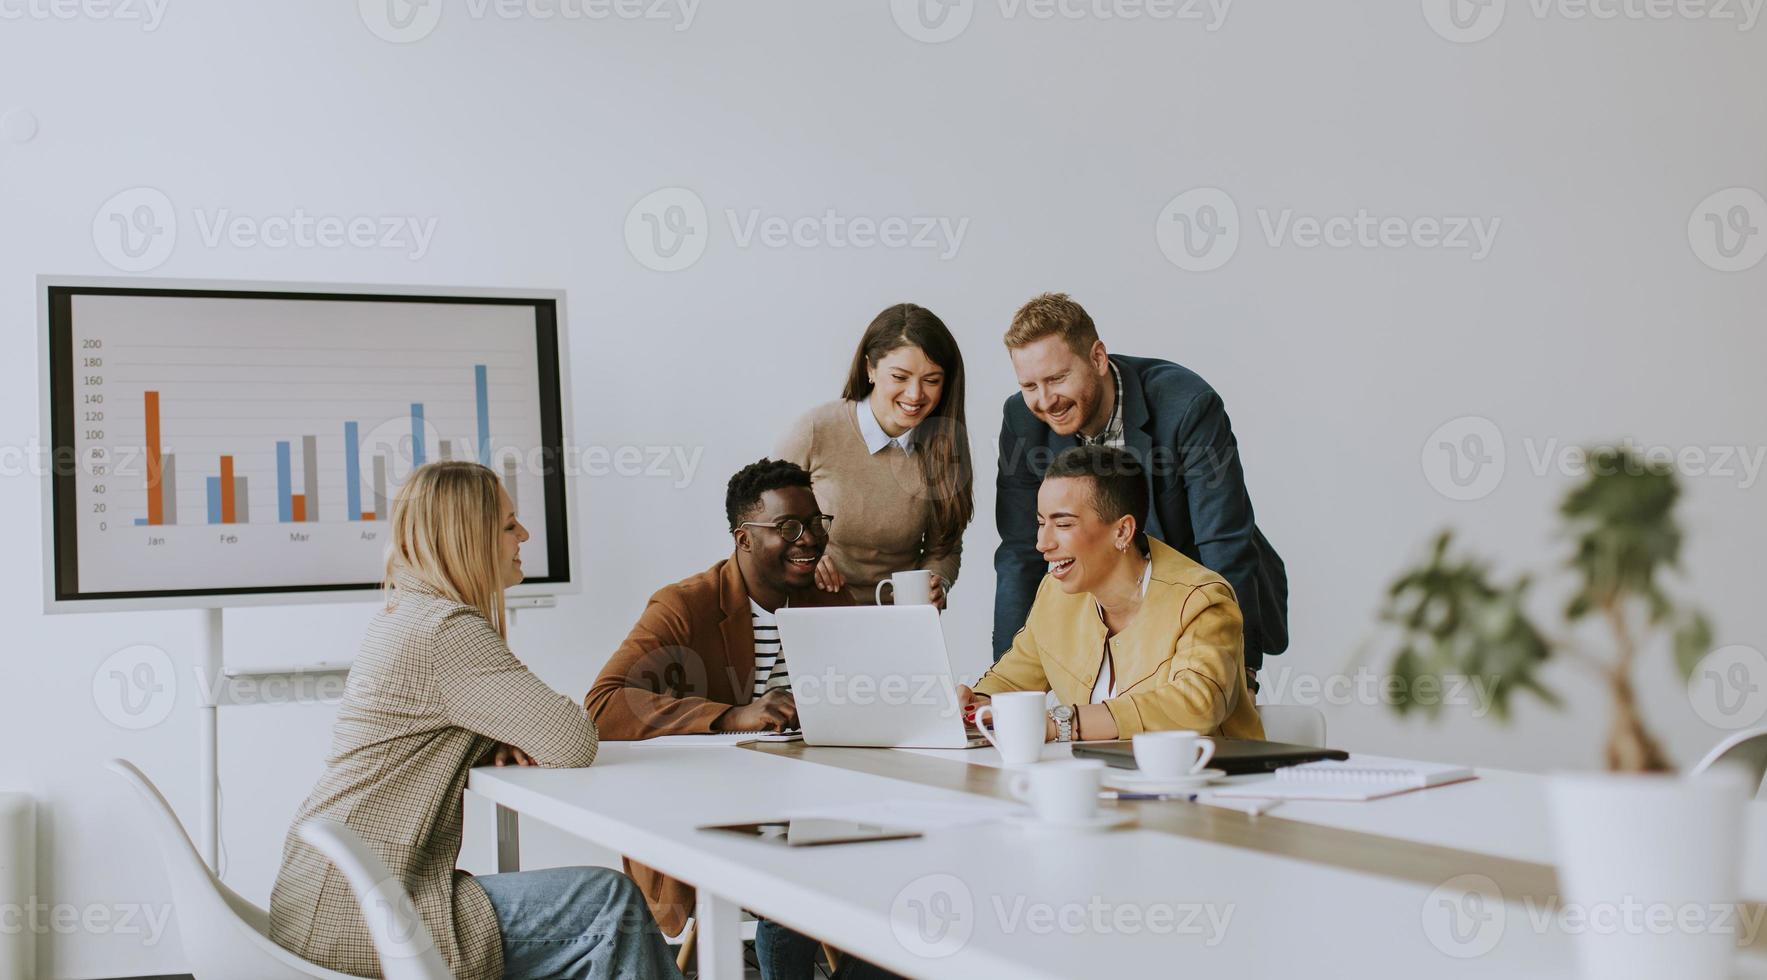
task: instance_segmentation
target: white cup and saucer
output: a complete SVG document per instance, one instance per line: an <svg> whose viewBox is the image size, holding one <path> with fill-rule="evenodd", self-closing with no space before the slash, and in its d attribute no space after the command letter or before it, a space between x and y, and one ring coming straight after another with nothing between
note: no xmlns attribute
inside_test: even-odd
<svg viewBox="0 0 1767 980"><path fill-rule="evenodd" d="M1099 807L1099 790L1106 766L1101 761L1079 759L1041 762L1018 769L1012 775L1008 786L1010 794L1030 806L1030 812L1006 817L1009 823L1031 830L1073 832L1100 831L1121 825L1133 818L1133 812L1122 810L1104 810Z"/></svg>
<svg viewBox="0 0 1767 980"><path fill-rule="evenodd" d="M1191 731L1159 731L1135 734L1132 741L1137 770L1111 770L1105 780L1111 788L1127 791L1169 793L1197 790L1226 775L1223 770L1207 767L1217 748L1213 740Z"/></svg>

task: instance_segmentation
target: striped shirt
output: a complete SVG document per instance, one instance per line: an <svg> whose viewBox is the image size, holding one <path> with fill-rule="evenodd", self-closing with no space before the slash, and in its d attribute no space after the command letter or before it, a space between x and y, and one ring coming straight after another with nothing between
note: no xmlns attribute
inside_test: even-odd
<svg viewBox="0 0 1767 980"><path fill-rule="evenodd" d="M1115 395L1112 414L1103 430L1095 436L1088 436L1082 432L1077 432L1076 436L1079 445L1098 445L1121 449L1126 447L1123 423L1122 404L1123 398L1120 369L1111 361Z"/></svg>
<svg viewBox="0 0 1767 980"><path fill-rule="evenodd" d="M780 688L790 690L789 676L774 614L762 608L750 598L751 616L756 659L754 679L753 696L758 698L770 690Z"/></svg>

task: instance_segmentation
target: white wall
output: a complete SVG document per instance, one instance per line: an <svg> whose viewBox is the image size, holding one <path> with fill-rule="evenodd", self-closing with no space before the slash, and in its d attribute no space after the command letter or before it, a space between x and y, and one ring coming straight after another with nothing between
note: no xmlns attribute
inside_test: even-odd
<svg viewBox="0 0 1767 980"><path fill-rule="evenodd" d="M1383 584L1441 526L1452 524L1507 569L1551 570L1563 552L1551 514L1570 478L1532 473L1527 446L1619 438L1669 446L1764 446L1767 265L1725 275L1700 262L1685 231L1690 213L1713 190L1767 186L1767 64L1760 30L1696 20L1573 20L1514 2L1494 37L1466 45L1442 39L1416 3L1236 3L1215 32L1196 22L1037 19L1007 0L975 3L967 30L941 45L915 41L884 2L696 5L692 22L479 17L452 1L431 35L402 46L378 39L352 5L169 0L158 23L55 14L45 0L0 0L0 110L26 108L41 125L22 143L19 116L0 126L0 447L30 447L38 433L33 273L113 273L94 245L93 215L118 190L155 186L177 206L178 246L155 275L558 287L570 290L577 433L586 444L704 450L692 479L603 476L583 483L588 590L521 622L517 649L560 690L583 692L652 589L719 557L722 482L807 405L835 396L856 335L884 304L909 299L936 309L963 341L971 369L973 445L987 460L1012 375L997 340L1015 306L1040 289L1067 289L1088 306L1113 350L1179 359L1219 387L1241 438L1260 522L1289 564L1294 647L1267 670L1278 683L1342 672L1368 640ZM38 482L12 459L0 491L5 545L1 782L42 796L47 900L87 909L166 900L156 852L100 764L122 754L145 766L194 825L194 692L185 684L167 721L137 733L107 723L90 694L96 666L123 645L155 643L188 670L198 625L194 613L42 616ZM1538 769L1596 765L1606 705L1586 676L1554 672L1569 706L1556 714L1527 703L1510 728L1452 709L1439 724L1402 723L1379 705L1327 705L1335 743L1360 748ZM331 708L233 710L224 716L228 881L265 900L288 816L319 770ZM1767 647L1758 558L1766 528L1759 488L1713 475L1687 482L1685 583L1716 618L1721 643ZM1258 209L1307 215L1466 216L1502 223L1488 257L1447 250L1271 247L1258 226ZM434 218L435 240L421 261L390 250L208 246L195 215L224 209L256 219L293 213ZM915 248L738 247L724 214L817 218L831 208L844 217L933 216L968 224L955 258ZM368 609L352 605L229 615L229 657L257 662L349 656ZM1239 252L1218 272L1189 273L1166 259L1153 231L1169 199L1200 185L1225 188L1242 212ZM1432 430L1464 415L1492 419L1507 442L1507 475L1488 497L1461 503L1434 491L1419 457ZM655 273L626 250L627 209L655 189L689 187L710 209L710 243L689 269ZM80 932L43 941L44 976L98 977L180 970L176 939ZM992 485L984 478L949 621L967 667L986 663L991 602ZM1656 649L1642 667L1649 721L1683 763L1716 739Z"/></svg>

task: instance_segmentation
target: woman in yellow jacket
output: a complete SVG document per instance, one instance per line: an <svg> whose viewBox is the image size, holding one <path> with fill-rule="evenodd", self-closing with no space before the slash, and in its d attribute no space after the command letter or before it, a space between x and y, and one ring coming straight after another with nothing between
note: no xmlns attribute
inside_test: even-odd
<svg viewBox="0 0 1767 980"><path fill-rule="evenodd" d="M965 704L1010 691L1054 691L1058 701L1046 725L1046 740L1123 740L1143 731L1180 729L1235 738L1265 737L1245 676L1243 620L1231 586L1220 576L1142 531L1149 505L1147 479L1137 459L1124 449L1084 444L1062 452L1047 471L1038 493L1038 550L1049 565L1026 622L1001 660L970 689L959 690Z"/></svg>

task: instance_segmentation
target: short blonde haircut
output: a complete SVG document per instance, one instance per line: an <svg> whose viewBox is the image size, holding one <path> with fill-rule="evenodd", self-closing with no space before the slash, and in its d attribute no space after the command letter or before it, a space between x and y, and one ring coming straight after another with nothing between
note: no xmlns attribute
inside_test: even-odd
<svg viewBox="0 0 1767 980"><path fill-rule="evenodd" d="M1093 321L1084 309L1064 293L1042 293L1023 305L1015 314L1004 338L1005 345L1010 349L1017 349L1052 335L1061 337L1070 349L1082 357L1089 356L1099 338Z"/></svg>
<svg viewBox="0 0 1767 980"><path fill-rule="evenodd" d="M402 569L442 595L478 610L500 635L507 635L500 549L502 519L500 486L497 476L487 467L467 461L441 461L417 467L399 490L392 508L391 527L383 585L388 610L397 602L395 573Z"/></svg>

